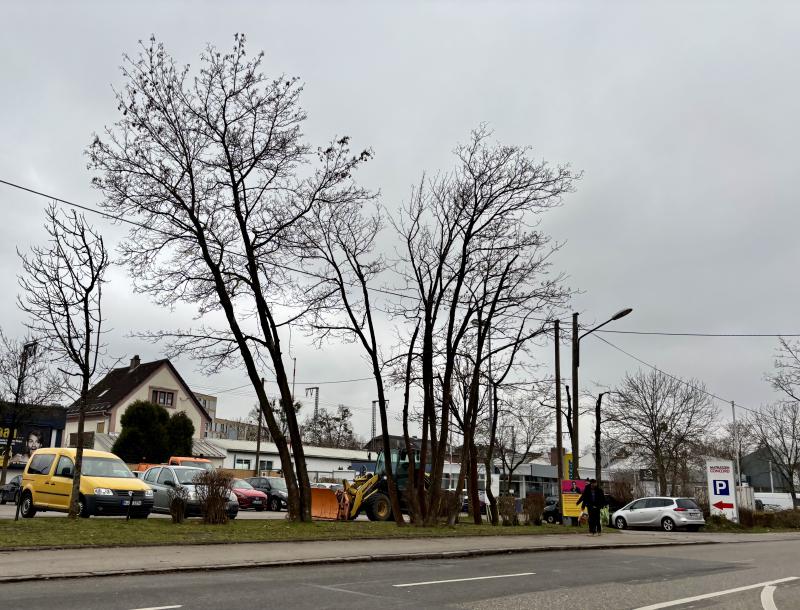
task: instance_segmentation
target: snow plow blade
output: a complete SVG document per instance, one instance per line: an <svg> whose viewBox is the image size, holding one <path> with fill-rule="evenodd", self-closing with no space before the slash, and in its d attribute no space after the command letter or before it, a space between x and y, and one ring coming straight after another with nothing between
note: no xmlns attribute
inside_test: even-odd
<svg viewBox="0 0 800 610"><path fill-rule="evenodd" d="M312 518L326 520L338 520L340 513L340 503L336 493L332 490L323 488L315 488L311 487L311 508Z"/></svg>

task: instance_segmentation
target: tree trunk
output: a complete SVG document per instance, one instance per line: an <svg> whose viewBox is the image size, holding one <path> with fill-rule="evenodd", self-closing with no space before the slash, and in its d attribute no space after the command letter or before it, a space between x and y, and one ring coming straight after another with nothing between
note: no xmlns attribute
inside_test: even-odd
<svg viewBox="0 0 800 610"><path fill-rule="evenodd" d="M473 523L480 526L483 522L480 507L480 499L477 466L478 458L477 449L471 436L468 449L469 451L469 464L470 484L468 487L470 496L470 500L473 510Z"/></svg>
<svg viewBox="0 0 800 610"><path fill-rule="evenodd" d="M84 443L84 433L85 415L87 404L88 389L89 380L88 376L84 375L81 391L77 435L75 465L72 483L70 506L68 517L74 519L78 517L80 513L79 501Z"/></svg>

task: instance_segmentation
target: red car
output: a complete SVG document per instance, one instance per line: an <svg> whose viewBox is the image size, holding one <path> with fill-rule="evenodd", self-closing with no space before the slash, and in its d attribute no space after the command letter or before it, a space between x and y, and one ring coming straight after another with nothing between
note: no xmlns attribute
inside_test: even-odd
<svg viewBox="0 0 800 610"><path fill-rule="evenodd" d="M256 489L246 481L241 479L234 479L232 486L232 490L238 501L240 509L244 509L253 508L257 511L261 511L265 510L267 503L267 495Z"/></svg>

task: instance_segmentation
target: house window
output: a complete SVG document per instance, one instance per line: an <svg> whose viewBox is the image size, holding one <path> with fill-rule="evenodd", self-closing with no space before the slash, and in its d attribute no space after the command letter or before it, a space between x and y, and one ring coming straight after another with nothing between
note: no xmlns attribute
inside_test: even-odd
<svg viewBox="0 0 800 610"><path fill-rule="evenodd" d="M235 468L238 469L250 470L251 468L250 463L251 465L251 460L247 459L237 458L235 462Z"/></svg>
<svg viewBox="0 0 800 610"><path fill-rule="evenodd" d="M152 397L152 402L155 404L166 407L170 407L174 405L174 392L171 392L159 390L153 390Z"/></svg>

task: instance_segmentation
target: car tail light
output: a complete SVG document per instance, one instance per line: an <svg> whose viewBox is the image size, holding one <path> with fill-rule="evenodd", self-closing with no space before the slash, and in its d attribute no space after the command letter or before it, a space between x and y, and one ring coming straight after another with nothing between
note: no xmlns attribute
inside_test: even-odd
<svg viewBox="0 0 800 610"><path fill-rule="evenodd" d="M676 512L685 512L689 509L679 507L672 509Z"/></svg>

